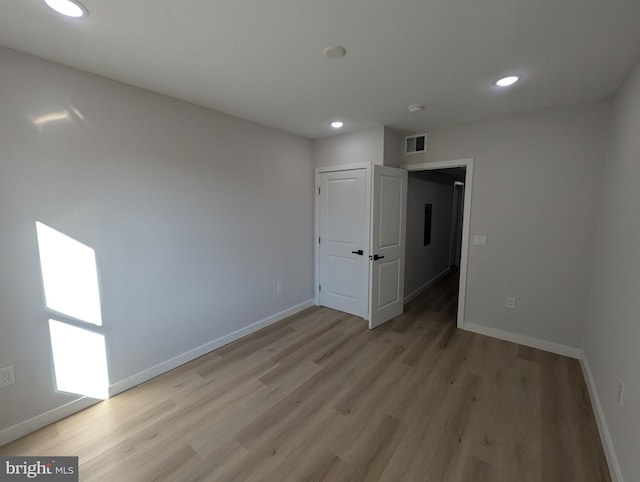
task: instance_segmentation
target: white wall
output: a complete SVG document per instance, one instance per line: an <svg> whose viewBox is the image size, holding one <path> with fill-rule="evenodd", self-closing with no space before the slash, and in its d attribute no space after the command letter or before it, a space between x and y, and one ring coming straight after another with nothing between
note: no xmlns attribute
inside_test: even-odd
<svg viewBox="0 0 640 482"><path fill-rule="evenodd" d="M640 480L640 464L638 454L640 444L640 330L640 138L640 63L615 98L611 142L603 176L603 191L596 250L593 283L590 291L588 317L584 335L583 348L587 364L591 372L624 480L628 482ZM617 404L618 380L623 380L625 387L623 406Z"/></svg>
<svg viewBox="0 0 640 482"><path fill-rule="evenodd" d="M403 139L397 132L386 126L376 127L349 133L336 135L314 140L312 144L313 152L314 167L329 167L363 163L370 163L395 167L399 167L402 161L402 143Z"/></svg>
<svg viewBox="0 0 640 482"><path fill-rule="evenodd" d="M368 129L344 134L340 134L329 137L314 140L312 144L313 150L313 161L316 168L322 167L337 166L364 163L370 163L382 165L384 157L384 127L376 127Z"/></svg>
<svg viewBox="0 0 640 482"><path fill-rule="evenodd" d="M2 48L0 52L0 288L0 367L13 364L17 384L0 390L0 430L72 401L72 396L56 393L52 381L47 321L49 314L44 310L34 223L37 219L96 249L101 287L104 325L110 363L110 382L114 384L204 344L313 298L313 176L310 142L305 139ZM34 125L39 117L62 111L77 112L71 119ZM276 294L276 282L284 282L284 294Z"/></svg>
<svg viewBox="0 0 640 482"><path fill-rule="evenodd" d="M384 125L383 140L384 143L383 148L383 164L386 166L395 167L399 167L403 160L403 137L392 129Z"/></svg>
<svg viewBox="0 0 640 482"><path fill-rule="evenodd" d="M471 233L488 235L488 247L469 247L465 321L524 336L575 348L580 347L588 297L602 169L609 129L611 102L602 101L515 115L504 118L429 131L429 144L426 158L420 155L405 156L405 164L475 157L471 215L470 220ZM504 309L505 296L517 296L517 310Z"/></svg>
<svg viewBox="0 0 640 482"><path fill-rule="evenodd" d="M405 284L405 296L409 296L427 284L444 271L449 268L450 254L451 228L453 201L453 179L430 171L410 172L408 183L407 216ZM430 246L424 246L424 221L425 205L428 203L432 204L432 217L431 242Z"/></svg>

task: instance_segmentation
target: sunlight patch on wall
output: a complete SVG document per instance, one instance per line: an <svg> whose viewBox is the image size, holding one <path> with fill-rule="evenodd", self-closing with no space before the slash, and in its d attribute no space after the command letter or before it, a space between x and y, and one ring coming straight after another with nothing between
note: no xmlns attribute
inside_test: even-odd
<svg viewBox="0 0 640 482"><path fill-rule="evenodd" d="M91 248L37 221L36 225L46 308L69 318L70 322L65 322L49 319L49 328L55 374L55 384L58 391L67 392L102 399L108 398L109 381L105 338L103 334L80 327L86 323L102 327L101 309L95 251Z"/></svg>
<svg viewBox="0 0 640 482"><path fill-rule="evenodd" d="M39 222L36 222L46 306L51 310L58 312L66 316L99 326L102 325L100 301L95 253L93 249Z"/></svg>
<svg viewBox="0 0 640 482"><path fill-rule="evenodd" d="M83 395L94 398L103 399L108 398L108 375L106 363L106 350L104 336L72 325L49 319L49 324L56 378L56 388L60 391Z"/></svg>

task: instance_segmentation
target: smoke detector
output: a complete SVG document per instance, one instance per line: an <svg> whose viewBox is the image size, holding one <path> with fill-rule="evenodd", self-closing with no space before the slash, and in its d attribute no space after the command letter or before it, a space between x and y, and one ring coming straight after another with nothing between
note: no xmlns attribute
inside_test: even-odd
<svg viewBox="0 0 640 482"><path fill-rule="evenodd" d="M341 46L327 46L323 51L324 55L329 59L339 59L345 56L346 52L345 48Z"/></svg>
<svg viewBox="0 0 640 482"><path fill-rule="evenodd" d="M408 108L408 111L411 113L416 113L421 111L424 109L424 105L416 104L412 105L411 104Z"/></svg>

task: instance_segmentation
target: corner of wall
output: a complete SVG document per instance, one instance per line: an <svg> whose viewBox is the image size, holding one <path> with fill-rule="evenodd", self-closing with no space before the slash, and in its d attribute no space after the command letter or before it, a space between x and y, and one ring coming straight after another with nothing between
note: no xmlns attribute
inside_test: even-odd
<svg viewBox="0 0 640 482"><path fill-rule="evenodd" d="M402 136L388 126L383 126L383 165L393 167L399 167L402 162Z"/></svg>
<svg viewBox="0 0 640 482"><path fill-rule="evenodd" d="M598 394L593 376L588 361L583 350L580 350L580 362L590 398L594 415L610 472L612 482L624 482L619 462L616 455L611 436L601 403Z"/></svg>

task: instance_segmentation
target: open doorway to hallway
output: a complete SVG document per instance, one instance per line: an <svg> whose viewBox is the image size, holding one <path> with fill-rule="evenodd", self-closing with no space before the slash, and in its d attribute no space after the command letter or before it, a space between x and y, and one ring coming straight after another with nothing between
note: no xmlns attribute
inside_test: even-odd
<svg viewBox="0 0 640 482"><path fill-rule="evenodd" d="M413 302L422 305L441 320L457 325L460 287L460 273L462 258L465 194L465 187L467 172L466 165L448 168L428 170L410 171L408 186L406 270L405 283L406 303Z"/></svg>

